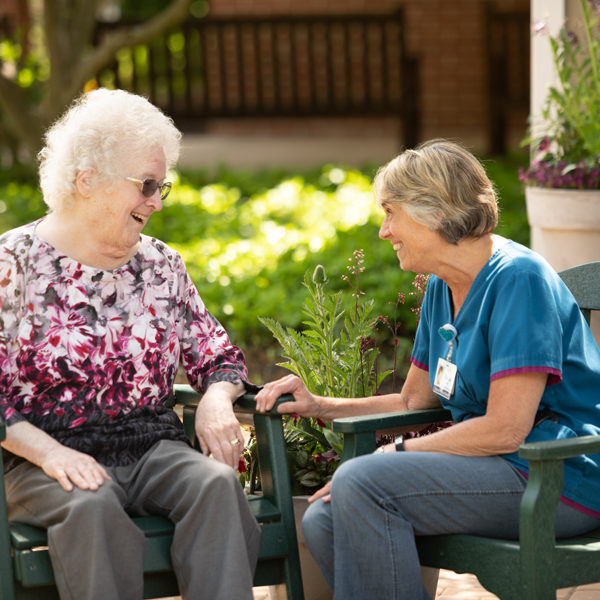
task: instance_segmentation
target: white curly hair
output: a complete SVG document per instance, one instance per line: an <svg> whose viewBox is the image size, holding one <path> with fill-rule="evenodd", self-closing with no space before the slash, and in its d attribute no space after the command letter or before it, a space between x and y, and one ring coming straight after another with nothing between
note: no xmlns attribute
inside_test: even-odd
<svg viewBox="0 0 600 600"><path fill-rule="evenodd" d="M153 148L161 148L165 156L167 169L174 167L179 157L181 134L171 119L145 98L122 90L111 90L100 88L81 95L47 131L45 137L45 147L38 153L40 182L44 200L51 211L62 208L74 197L76 176L80 171L90 169L94 170L97 183L108 185L118 177L129 174L122 171L130 162L133 157L139 157Z"/></svg>

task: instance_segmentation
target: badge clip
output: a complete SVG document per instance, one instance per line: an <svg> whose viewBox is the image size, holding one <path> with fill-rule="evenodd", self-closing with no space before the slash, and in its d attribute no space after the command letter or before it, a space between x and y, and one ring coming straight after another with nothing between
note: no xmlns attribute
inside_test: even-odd
<svg viewBox="0 0 600 600"><path fill-rule="evenodd" d="M451 362L454 346L454 341L457 336L457 331L455 327L449 323L442 326L438 331L439 335L448 343L448 351L445 359L440 357L438 361L435 379L434 380L433 391L448 400L454 392L457 373L457 366Z"/></svg>

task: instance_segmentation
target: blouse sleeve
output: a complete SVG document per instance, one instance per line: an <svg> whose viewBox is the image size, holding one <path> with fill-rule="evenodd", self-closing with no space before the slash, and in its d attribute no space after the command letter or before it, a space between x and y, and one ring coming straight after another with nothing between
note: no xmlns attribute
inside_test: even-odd
<svg viewBox="0 0 600 600"><path fill-rule="evenodd" d="M194 389L203 394L212 383L226 381L234 383L242 382L249 391L256 391L256 387L248 383L247 376L247 370L243 353L238 347L232 344L225 330L217 320L206 308L195 286L182 263L182 286L185 300L181 334L182 364L188 380Z"/></svg>
<svg viewBox="0 0 600 600"><path fill-rule="evenodd" d="M15 407L11 400L14 395L11 391L13 375L15 372L18 349L14 343L23 314L23 304L25 296L25 277L23 268L17 257L17 253L3 244L0 248L0 420L6 424L11 425L25 419Z"/></svg>

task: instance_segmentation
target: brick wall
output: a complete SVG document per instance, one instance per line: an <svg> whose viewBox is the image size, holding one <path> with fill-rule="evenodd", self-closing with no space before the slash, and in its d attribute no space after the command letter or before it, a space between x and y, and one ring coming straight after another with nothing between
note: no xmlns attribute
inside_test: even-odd
<svg viewBox="0 0 600 600"><path fill-rule="evenodd" d="M405 36L408 51L418 56L420 61L420 75L421 139L439 136L458 138L473 147L486 150L489 134L489 70L487 60L486 1L479 0L302 0L210 0L210 14L222 16L306 14L314 13L391 12L400 5L404 9L406 28ZM211 130L251 134L256 131L278 134L303 133L310 135L329 132L341 135L367 133L371 135L388 135L396 133L398 125L391 119L319 120L298 123L290 120L274 120L244 123L221 121L211 125ZM509 120L511 146L516 146L525 132L527 112L517 111ZM504 10L515 8L529 10L529 0L496 0L496 6ZM528 64L529 56L522 52L512 60L515 65L523 67Z"/></svg>

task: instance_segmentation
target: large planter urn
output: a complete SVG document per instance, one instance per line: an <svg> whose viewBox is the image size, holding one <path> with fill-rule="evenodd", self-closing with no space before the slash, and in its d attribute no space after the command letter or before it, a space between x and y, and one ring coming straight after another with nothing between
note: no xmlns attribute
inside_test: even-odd
<svg viewBox="0 0 600 600"><path fill-rule="evenodd" d="M552 267L557 271L581 264L600 260L600 190L573 190L526 187L526 195L527 215L531 230L531 248L546 258ZM592 329L596 340L600 345L600 319L595 313L592 317Z"/></svg>

